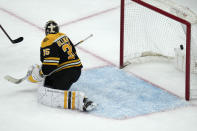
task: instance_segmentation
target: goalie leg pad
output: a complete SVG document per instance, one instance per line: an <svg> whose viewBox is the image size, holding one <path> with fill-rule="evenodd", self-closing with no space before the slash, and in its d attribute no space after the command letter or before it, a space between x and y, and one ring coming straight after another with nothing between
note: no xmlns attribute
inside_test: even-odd
<svg viewBox="0 0 197 131"><path fill-rule="evenodd" d="M85 97L85 94L83 92L77 91L66 91L54 89L49 88L41 86L38 90L38 102L45 105L57 108L71 109L75 110L74 109L78 110L83 111L83 107L84 105L83 101Z"/></svg>

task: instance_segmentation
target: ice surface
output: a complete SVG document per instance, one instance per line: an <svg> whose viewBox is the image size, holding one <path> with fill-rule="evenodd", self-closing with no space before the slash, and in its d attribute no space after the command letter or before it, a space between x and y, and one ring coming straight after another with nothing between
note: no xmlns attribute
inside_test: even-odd
<svg viewBox="0 0 197 131"><path fill-rule="evenodd" d="M175 95L168 92L139 78L131 74L117 68L110 66L88 70L83 72L79 80L73 85L72 90L78 90L86 93L87 97L93 101L98 104L97 108L88 114L114 119L126 119L134 117L163 111L170 110L181 107L189 106L189 103L183 100Z"/></svg>
<svg viewBox="0 0 197 131"><path fill-rule="evenodd" d="M43 28L46 21L53 19L62 25L60 30L68 35L74 43L76 43L90 34L94 33L94 37L93 37L82 44L77 48L78 54L80 56L84 66L84 71L109 65L118 65L119 61L119 39L120 7L119 9L120 1L118 0L85 0L81 1L77 0L21 0L0 0L0 23L14 40L20 36L25 37L23 41L15 45L11 44L3 32L0 30L0 56L1 60L0 77L0 131L11 131L15 130L20 131L40 131L45 130L52 131L56 130L61 131L69 130L76 131L102 131L106 130L119 131L132 131L130 130L141 131L147 130L156 131L175 131L173 130L182 131L188 130L191 131L196 131L197 111L196 105L176 109L167 111L148 114L123 120L116 120L99 117L88 114L75 111L57 109L44 106L37 103L37 96L36 92L39 85L37 85L26 82L16 85L10 83L3 79L4 76L8 74L19 78L24 76L28 67L32 64L39 64L39 52L40 44L44 36ZM158 79L151 76L157 72L150 74L142 72L142 68L135 67L128 70L129 71L143 75L153 80L157 81ZM184 2L185 6L189 6L197 12L196 0L176 0L179 2ZM179 83L177 82L176 90L169 87L163 86L168 90L180 96L184 101L184 97L179 88ZM155 69L154 66L147 66L150 72ZM166 81L162 81L162 83L168 84L167 78ZM189 103L196 103L196 101L194 100ZM78 22L72 23L72 21L78 20Z"/></svg>

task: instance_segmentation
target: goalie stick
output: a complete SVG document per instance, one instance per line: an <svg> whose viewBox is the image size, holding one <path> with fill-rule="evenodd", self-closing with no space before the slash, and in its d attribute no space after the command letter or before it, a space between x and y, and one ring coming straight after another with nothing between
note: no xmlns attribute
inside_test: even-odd
<svg viewBox="0 0 197 131"><path fill-rule="evenodd" d="M13 77L9 75L7 75L3 78L5 79L12 83L17 84L21 83L22 82L28 78L31 74L32 73L31 70L28 70L25 76L23 77L18 79ZM92 34L89 35L89 36L75 44L74 43L75 48L77 46L88 39L94 35ZM60 68L58 68L54 70L48 75L46 76L48 76L52 74L58 70Z"/></svg>
<svg viewBox="0 0 197 131"><path fill-rule="evenodd" d="M75 44L74 46L76 46L88 39L94 35L92 34L89 35L89 36Z"/></svg>
<svg viewBox="0 0 197 131"><path fill-rule="evenodd" d="M0 27L5 34L8 38L13 44L21 42L23 39L23 37L20 37L14 40L13 41L10 37L1 25L0 26Z"/></svg>
<svg viewBox="0 0 197 131"><path fill-rule="evenodd" d="M23 77L18 79L13 77L9 75L6 75L4 78L10 82L16 84L18 84L22 82L26 79L28 78L28 76L32 75L28 73L30 72L28 71L26 75L26 76Z"/></svg>

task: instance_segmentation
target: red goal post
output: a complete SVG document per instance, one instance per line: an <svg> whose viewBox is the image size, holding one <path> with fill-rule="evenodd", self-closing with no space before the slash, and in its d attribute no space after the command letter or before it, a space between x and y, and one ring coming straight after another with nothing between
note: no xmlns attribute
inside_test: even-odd
<svg viewBox="0 0 197 131"><path fill-rule="evenodd" d="M167 17L185 25L186 29L186 37L185 41L186 49L186 54L185 73L185 99L188 100L190 99L190 74L191 46L191 26L192 24L197 22L197 18L195 14L195 13L184 7L178 5L168 0L121 0L121 12L120 31L120 68L123 68L125 65L125 53L124 47L125 49L125 40L126 42L125 35L125 28L128 28L124 26L126 22L125 19L125 8L126 6L130 6L133 2L139 4L137 5L142 6ZM174 12L166 10L165 7L170 8L172 9L170 10L174 10ZM159 2L159 7L158 5Z"/></svg>

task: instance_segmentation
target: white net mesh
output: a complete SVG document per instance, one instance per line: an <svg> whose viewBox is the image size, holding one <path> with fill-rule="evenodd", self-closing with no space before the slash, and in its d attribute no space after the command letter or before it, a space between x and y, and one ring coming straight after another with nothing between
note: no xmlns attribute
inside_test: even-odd
<svg viewBox="0 0 197 131"><path fill-rule="evenodd" d="M136 0L125 0L124 21L124 57L123 61L124 65L130 64L130 67L139 67L141 75L142 75L149 79L149 69L155 68L160 70L160 75L164 75L166 78L161 79L161 76L151 76L150 80L158 77L162 80L158 81L159 85L173 88L178 82L181 87L185 87L184 93L187 100L189 95L188 90L192 91L191 96L195 96L195 92L197 92L197 15L188 8L177 4L168 0L140 0L158 8L156 12L143 6L138 3L134 2ZM191 40L190 44L191 46L190 51L186 43L186 38L189 38L187 32L188 27L188 23L191 23ZM186 49L190 54L190 72L184 73L186 68ZM165 16L160 13L158 9L164 10L169 17ZM170 80L166 83L163 83L167 77ZM183 50L181 50L180 45L183 45ZM177 16L181 22L177 21ZM153 75L152 71L150 75ZM157 64L159 62L162 64Z"/></svg>
<svg viewBox="0 0 197 131"><path fill-rule="evenodd" d="M146 8L135 3L130 0L125 0L125 11L124 36L125 34L124 41L124 63L128 64L133 63L139 63L148 62L154 60L162 60L167 58L168 60L176 57L177 55L173 49L178 48L182 45L186 48L186 25L180 23L174 20L159 13ZM176 4L168 0L142 0L154 6L188 21L192 22L191 49L191 71L196 73L197 71L196 67L197 45L197 24L196 26L197 19L196 15L192 11L185 7ZM182 71L184 71L184 67Z"/></svg>

